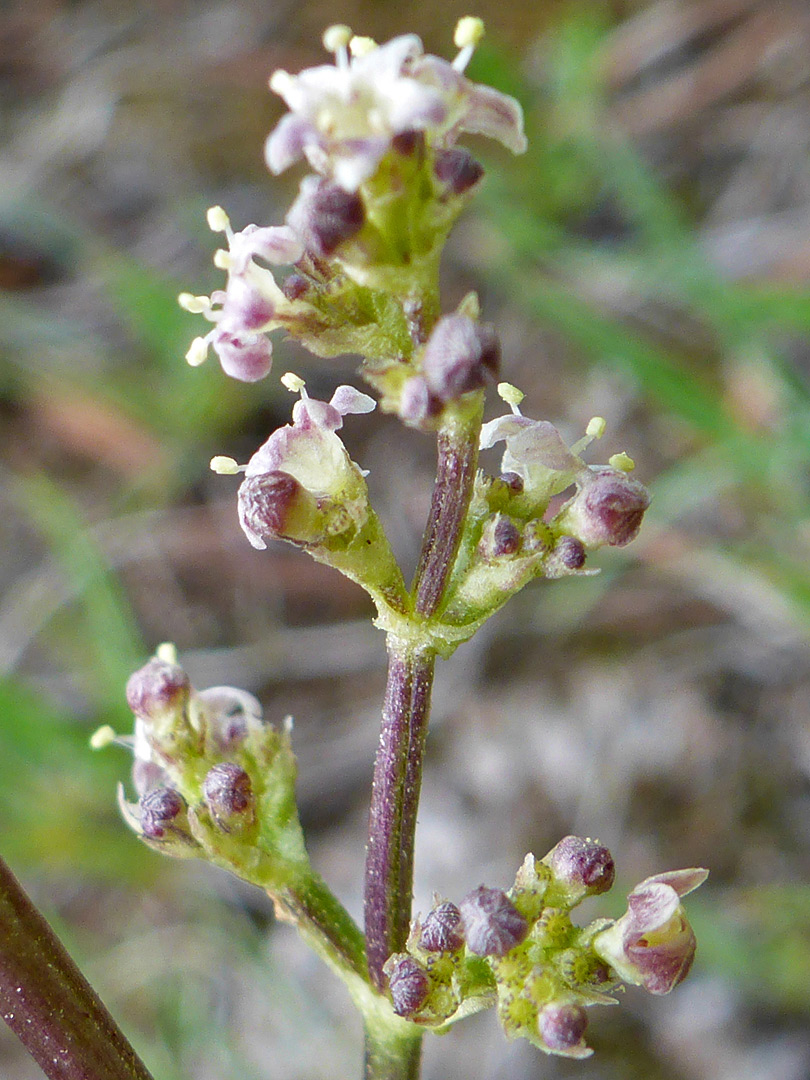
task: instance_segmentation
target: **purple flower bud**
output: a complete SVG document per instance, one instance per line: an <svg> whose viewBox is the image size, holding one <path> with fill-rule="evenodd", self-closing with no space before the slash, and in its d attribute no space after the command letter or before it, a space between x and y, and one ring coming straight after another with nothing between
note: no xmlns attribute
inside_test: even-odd
<svg viewBox="0 0 810 1080"><path fill-rule="evenodd" d="M581 541L571 536L566 535L559 538L554 550L554 554L563 567L569 570L577 570L582 568L586 560L586 554L584 546Z"/></svg>
<svg viewBox="0 0 810 1080"><path fill-rule="evenodd" d="M316 177L308 177L302 182L300 193L287 215L288 224L302 237L307 249L322 257L331 256L341 243L357 234L363 226L365 219L365 209L361 197L353 192L347 192L336 184Z"/></svg>
<svg viewBox="0 0 810 1080"><path fill-rule="evenodd" d="M464 939L460 932L461 912L452 902L444 902L439 904L428 913L423 922L421 928L419 942L420 947L430 952L456 952L464 945Z"/></svg>
<svg viewBox="0 0 810 1080"><path fill-rule="evenodd" d="M500 475L499 479L515 494L521 493L524 489L525 484L523 478L518 474L514 472L507 472Z"/></svg>
<svg viewBox="0 0 810 1080"><path fill-rule="evenodd" d="M455 314L441 318L429 338L422 357L422 370L431 393L444 402L451 401L463 394L484 387L487 374L497 378L500 365L500 348L497 336L491 326L477 322L464 315Z"/></svg>
<svg viewBox="0 0 810 1080"><path fill-rule="evenodd" d="M521 535L519 528L512 519L502 514L496 514L485 523L478 549L482 557L487 561L514 554L520 549Z"/></svg>
<svg viewBox="0 0 810 1080"><path fill-rule="evenodd" d="M624 546L633 540L639 531L643 516L650 503L649 493L643 485L623 471L606 465L590 469L578 479L579 490L560 513L559 522L566 531L579 538L586 547L595 548L605 545Z"/></svg>
<svg viewBox="0 0 810 1080"><path fill-rule="evenodd" d="M302 542L312 538L311 527L317 513L316 501L291 474L280 471L270 472L248 477L240 485L238 497L239 516L244 530L254 546L265 547L265 540L282 538Z"/></svg>
<svg viewBox="0 0 810 1080"><path fill-rule="evenodd" d="M400 954L387 961L386 966L394 1011L398 1016L408 1017L418 1012L424 1004L430 991L430 979L417 962L412 958L404 954Z"/></svg>
<svg viewBox="0 0 810 1080"><path fill-rule="evenodd" d="M483 166L473 158L469 152L459 147L447 150L437 150L434 164L434 173L438 180L449 188L450 192L454 195L462 195L475 186L482 178L484 174Z"/></svg>
<svg viewBox="0 0 810 1080"><path fill-rule="evenodd" d="M469 949L477 955L501 957L521 943L528 933L528 923L502 890L482 886L465 896L460 905L460 911L464 933Z"/></svg>
<svg viewBox="0 0 810 1080"><path fill-rule="evenodd" d="M408 157L422 151L425 144L425 139L424 132L413 130L407 130L393 136L391 142L391 146L394 151L404 157Z"/></svg>
<svg viewBox="0 0 810 1080"><path fill-rule="evenodd" d="M286 299L293 301L299 300L309 291L310 285L308 281L302 274L296 273L290 273L284 281L282 287L282 291Z"/></svg>
<svg viewBox="0 0 810 1080"><path fill-rule="evenodd" d="M614 861L608 849L595 841L567 835L542 860L552 871L554 885L565 893L568 901L578 902L587 895L596 895L606 892L612 887L615 877Z"/></svg>
<svg viewBox="0 0 810 1080"><path fill-rule="evenodd" d="M234 762L224 762L216 765L209 770L203 782L203 793L206 804L214 819L223 831L230 832L252 822L254 815L254 800L251 780L247 772Z"/></svg>
<svg viewBox="0 0 810 1080"><path fill-rule="evenodd" d="M146 720L154 720L183 710L188 700L190 689L190 683L188 677L181 667L155 657L131 676L127 683L126 694L128 705L135 715Z"/></svg>
<svg viewBox="0 0 810 1080"><path fill-rule="evenodd" d="M158 840L163 839L167 832L174 832L177 826L186 823L186 803L178 791L167 787L159 787L151 790L139 799L140 824L143 835L149 839Z"/></svg>
<svg viewBox="0 0 810 1080"><path fill-rule="evenodd" d="M398 413L400 417L407 425L418 428L429 418L441 409L440 403L432 396L426 380L422 375L415 375L405 381L401 390Z"/></svg>
<svg viewBox="0 0 810 1080"><path fill-rule="evenodd" d="M549 1049L563 1054L581 1045L588 1021L585 1009L580 1006L572 1004L552 1004L544 1006L539 1015L538 1026L542 1040Z"/></svg>

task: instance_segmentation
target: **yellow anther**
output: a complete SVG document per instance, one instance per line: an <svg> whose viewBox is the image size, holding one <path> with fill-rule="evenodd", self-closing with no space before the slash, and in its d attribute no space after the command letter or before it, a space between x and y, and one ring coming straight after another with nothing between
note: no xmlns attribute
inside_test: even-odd
<svg viewBox="0 0 810 1080"><path fill-rule="evenodd" d="M102 749L110 745L116 740L117 736L113 728L109 725L103 725L96 730L91 736L89 742L90 747L95 750Z"/></svg>
<svg viewBox="0 0 810 1080"><path fill-rule="evenodd" d="M349 51L353 57L361 57L366 55L378 47L376 42L373 38L365 36L353 36L349 42Z"/></svg>
<svg viewBox="0 0 810 1080"><path fill-rule="evenodd" d="M589 439L601 439L606 429L607 424L604 418L596 416L589 421L586 430L586 434Z"/></svg>
<svg viewBox="0 0 810 1080"><path fill-rule="evenodd" d="M197 337L192 342L185 356L186 361L190 366L195 367L199 366L207 360L208 350L208 341L203 337Z"/></svg>
<svg viewBox="0 0 810 1080"><path fill-rule="evenodd" d="M609 464L614 468L626 473L632 472L635 468L635 464L632 458L623 451L610 457Z"/></svg>
<svg viewBox="0 0 810 1080"><path fill-rule="evenodd" d="M294 81L294 77L289 74L286 70L278 69L270 75L269 84L271 90L279 95L283 96Z"/></svg>
<svg viewBox="0 0 810 1080"><path fill-rule="evenodd" d="M235 475L241 470L236 460L228 456L220 455L215 455L210 462L210 469L214 472L220 475Z"/></svg>
<svg viewBox="0 0 810 1080"><path fill-rule="evenodd" d="M225 270L230 270L233 264L233 259L229 251L222 249L217 249L214 254L213 259L213 263L218 269Z"/></svg>
<svg viewBox="0 0 810 1080"><path fill-rule="evenodd" d="M519 406L526 395L512 384L506 382L502 382L497 385L497 391L502 400L511 406Z"/></svg>
<svg viewBox="0 0 810 1080"><path fill-rule="evenodd" d="M454 43L457 48L461 49L478 46L484 35L485 29L483 20L479 17L467 16L461 18L457 23L454 34Z"/></svg>
<svg viewBox="0 0 810 1080"><path fill-rule="evenodd" d="M227 214L221 206L216 205L208 209L206 217L210 229L215 232L224 232L230 228L230 222Z"/></svg>
<svg viewBox="0 0 810 1080"><path fill-rule="evenodd" d="M305 382L301 377L296 374L291 372L286 372L280 379L283 386L292 393L300 393L305 386Z"/></svg>
<svg viewBox="0 0 810 1080"><path fill-rule="evenodd" d="M178 660L178 653L175 644L171 642L165 642L158 645L155 651L156 657L162 661L169 664L176 665Z"/></svg>
<svg viewBox="0 0 810 1080"><path fill-rule="evenodd" d="M344 24L338 24L328 27L322 38L322 42L325 49L329 52L334 54L347 47L353 36L351 28Z"/></svg>
<svg viewBox="0 0 810 1080"><path fill-rule="evenodd" d="M190 313L199 314L205 311L210 305L210 298L207 296L196 296L187 292L183 292L177 298L179 306Z"/></svg>

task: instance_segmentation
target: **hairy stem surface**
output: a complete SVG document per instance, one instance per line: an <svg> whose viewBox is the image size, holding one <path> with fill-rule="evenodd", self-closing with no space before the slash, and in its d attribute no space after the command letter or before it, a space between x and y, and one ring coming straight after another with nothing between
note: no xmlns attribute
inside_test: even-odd
<svg viewBox="0 0 810 1080"><path fill-rule="evenodd" d="M365 921L368 966L372 981L378 989L383 989L385 980L382 968L389 955L403 949L407 937L410 918L415 821L421 780L421 761L428 720L435 659L433 650L417 650L393 637L389 641L389 671L382 716L382 725L373 781L365 880Z"/></svg>
<svg viewBox="0 0 810 1080"><path fill-rule="evenodd" d="M107 1010L4 862L0 859L0 1008L3 1018L19 1038L50 1080L152 1080L151 1076Z"/></svg>

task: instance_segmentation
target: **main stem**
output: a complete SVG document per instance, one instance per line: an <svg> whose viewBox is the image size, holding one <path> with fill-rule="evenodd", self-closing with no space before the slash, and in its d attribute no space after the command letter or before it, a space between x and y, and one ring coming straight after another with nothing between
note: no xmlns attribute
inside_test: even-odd
<svg viewBox="0 0 810 1080"><path fill-rule="evenodd" d="M50 1080L152 1080L151 1076L107 1010L4 862L0 858L0 1013Z"/></svg>
<svg viewBox="0 0 810 1080"><path fill-rule="evenodd" d="M434 648L390 635L388 676L372 790L365 881L365 927L368 968L372 982L381 992L386 988L383 966L390 954L404 950L410 925L416 824L436 653ZM476 469L483 394L472 409L451 415L438 434L438 463L431 507L413 589L416 616L426 623L441 607L459 545L472 493ZM395 1040L367 1024L366 1031L366 1080L414 1080L419 1075L420 1037L415 1026L412 1038Z"/></svg>

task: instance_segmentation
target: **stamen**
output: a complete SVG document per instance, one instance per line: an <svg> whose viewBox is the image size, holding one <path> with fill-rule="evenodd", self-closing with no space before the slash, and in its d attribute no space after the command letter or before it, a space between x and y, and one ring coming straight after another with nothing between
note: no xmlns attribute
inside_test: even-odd
<svg viewBox="0 0 810 1080"><path fill-rule="evenodd" d="M349 66L349 44L353 36L351 28L343 24L337 24L327 28L323 35L322 40L325 49L335 55L337 67L346 70Z"/></svg>
<svg viewBox="0 0 810 1080"><path fill-rule="evenodd" d="M607 424L604 418L600 417L594 417L588 422L585 435L570 447L572 453L579 455L585 449L589 446L591 442L602 437L606 428Z"/></svg>
<svg viewBox="0 0 810 1080"><path fill-rule="evenodd" d="M606 429L607 424L605 419L599 416L591 418L586 428L586 435L592 439L601 439Z"/></svg>
<svg viewBox="0 0 810 1080"><path fill-rule="evenodd" d="M195 367L199 366L204 363L208 356L209 342L207 335L206 337L198 337L193 340L185 356L186 361L190 366Z"/></svg>
<svg viewBox="0 0 810 1080"><path fill-rule="evenodd" d="M215 232L228 232L230 229L230 222L227 214L221 206L216 205L208 209L206 217L210 229Z"/></svg>
<svg viewBox="0 0 810 1080"><path fill-rule="evenodd" d="M506 382L502 382L497 385L497 392L501 399L508 404L515 415L521 415L519 407L525 396L525 394L512 384Z"/></svg>
<svg viewBox="0 0 810 1080"><path fill-rule="evenodd" d="M483 38L485 30L484 23L480 17L467 16L460 19L456 27L454 37L454 43L460 51L452 63L453 68L461 72L465 70L477 46Z"/></svg>
<svg viewBox="0 0 810 1080"><path fill-rule="evenodd" d="M299 393L304 397L308 396L305 391L305 381L299 376L292 372L286 372L280 379L282 385L292 393Z"/></svg>
<svg viewBox="0 0 810 1080"><path fill-rule="evenodd" d="M635 464L632 458L623 451L614 455L609 458L609 464L614 468L626 473L632 472L635 468Z"/></svg>
<svg viewBox="0 0 810 1080"><path fill-rule="evenodd" d="M214 265L219 269L227 271L232 269L234 260L231 252L221 249L217 249L214 254L213 259Z"/></svg>
<svg viewBox="0 0 810 1080"><path fill-rule="evenodd" d="M102 749L112 744L116 741L117 737L116 733L110 725L101 725L91 736L89 742L90 747L95 750Z"/></svg>
<svg viewBox="0 0 810 1080"><path fill-rule="evenodd" d="M210 308L211 301L210 297L201 295L197 296L186 292L180 294L177 299L180 307L193 314L199 314L203 313Z"/></svg>
<svg viewBox="0 0 810 1080"><path fill-rule="evenodd" d="M178 660L178 653L175 644L171 642L163 642L158 645L155 651L156 657L162 661L169 664L176 665Z"/></svg>
<svg viewBox="0 0 810 1080"><path fill-rule="evenodd" d="M216 455L210 461L209 466L212 471L219 475L235 475L246 469L246 466L241 466L231 457L223 455Z"/></svg>
<svg viewBox="0 0 810 1080"><path fill-rule="evenodd" d="M378 47L377 43L373 38L364 36L353 36L349 43L349 50L353 58L358 58L368 54Z"/></svg>

